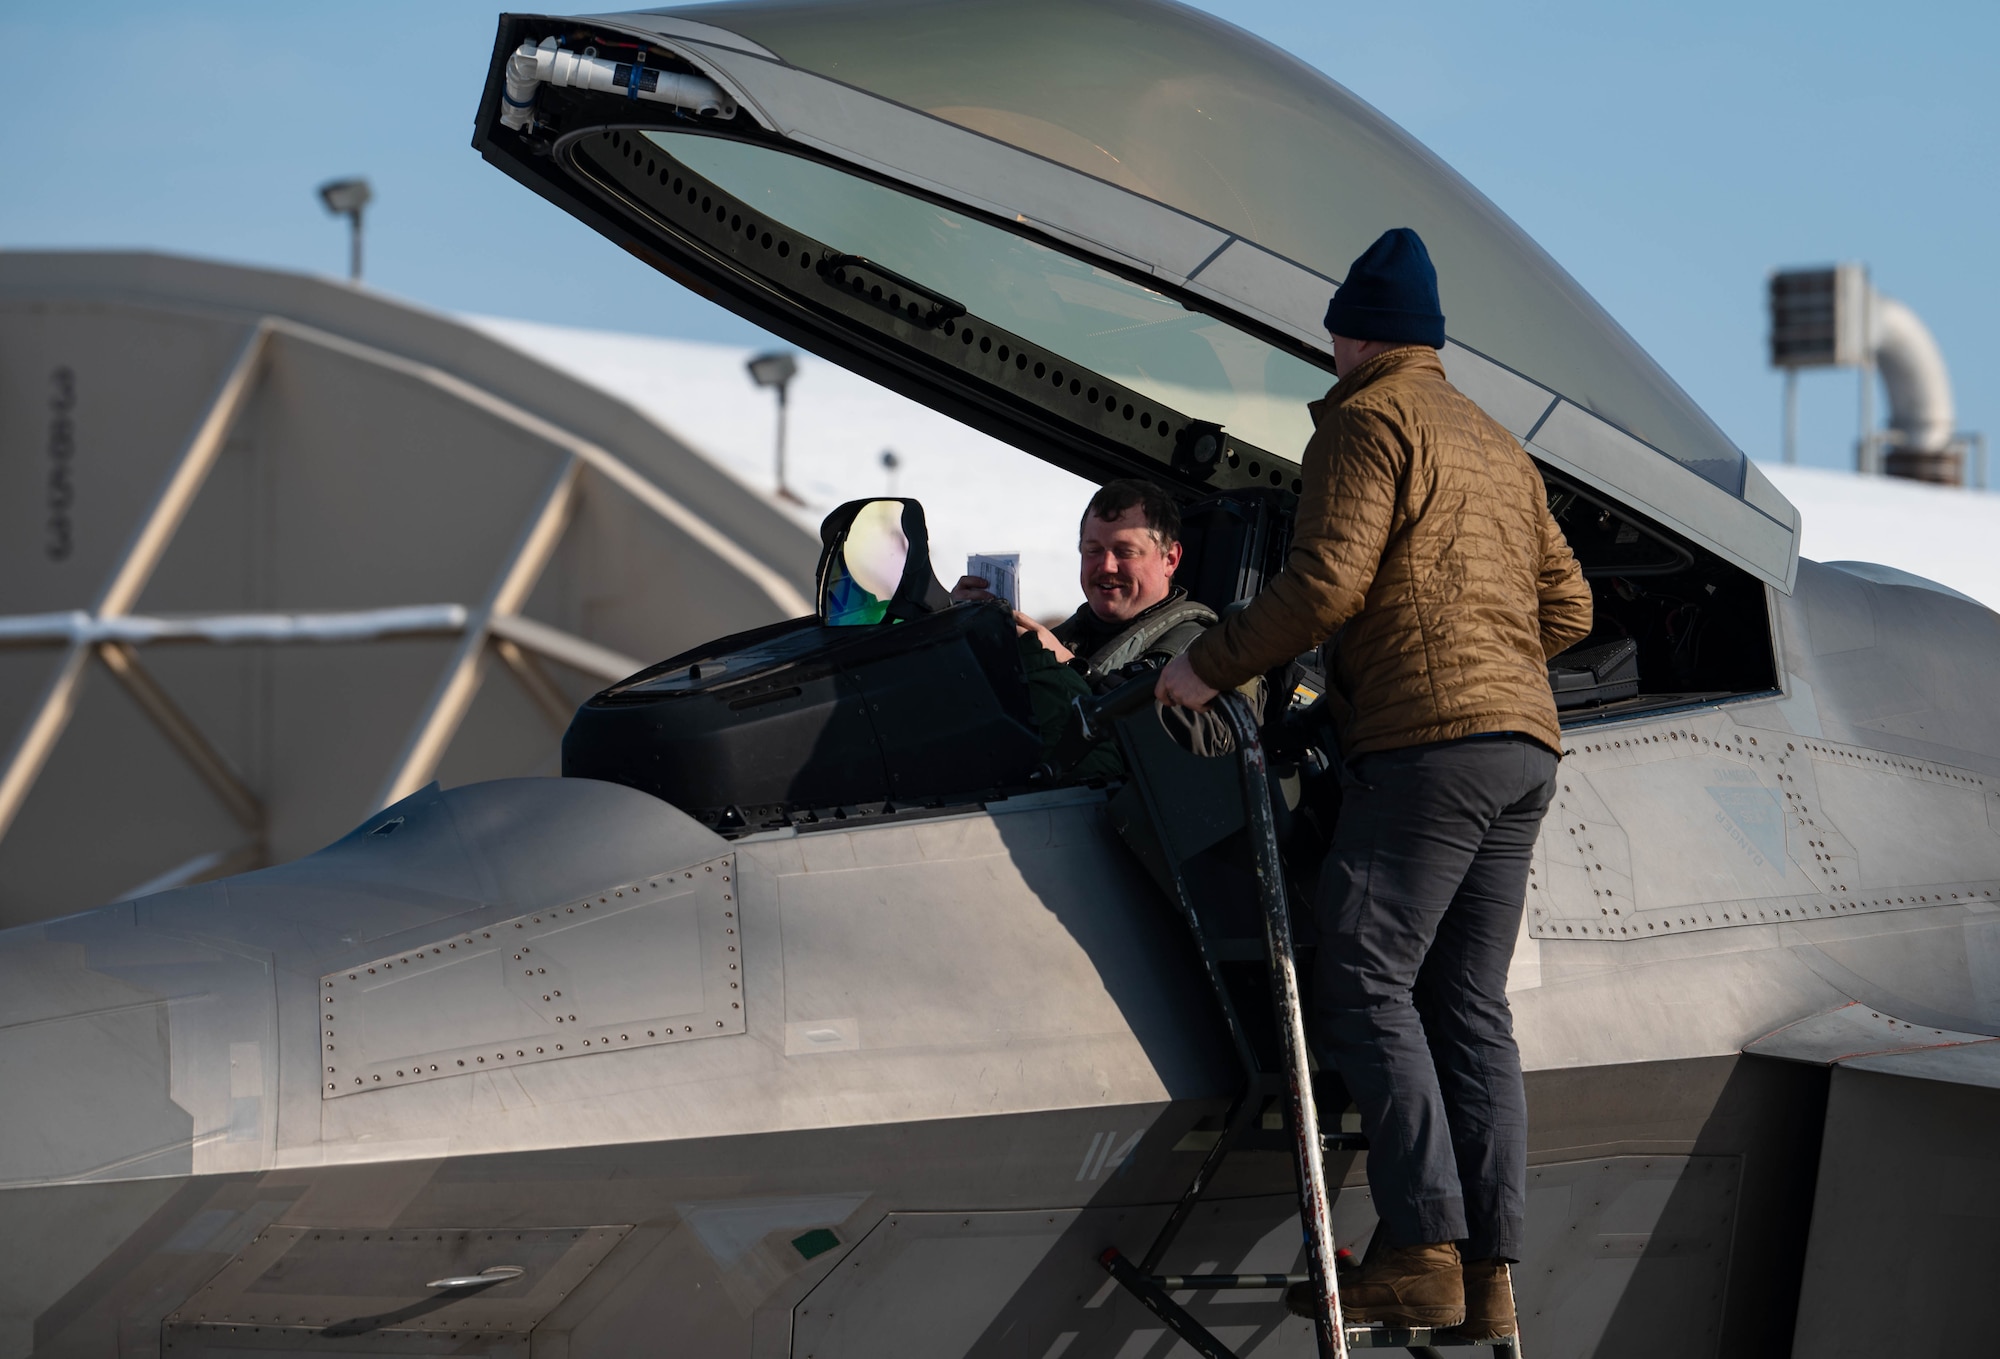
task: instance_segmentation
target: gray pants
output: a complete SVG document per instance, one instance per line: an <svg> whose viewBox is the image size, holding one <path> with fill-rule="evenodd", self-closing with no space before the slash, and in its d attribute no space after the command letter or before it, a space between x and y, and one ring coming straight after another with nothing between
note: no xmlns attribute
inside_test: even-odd
<svg viewBox="0 0 2000 1359"><path fill-rule="evenodd" d="M1349 764L1334 842L1322 871L1317 908L1319 939L1312 1031L1321 1055L1339 1070L1360 1111L1374 1204L1389 1243L1401 1245L1460 1241L1465 1259L1520 1258L1526 1173L1526 1112L1520 1061L1504 987L1521 922L1531 851L1554 790L1557 756L1534 741L1510 736L1456 741L1365 755Z"/></svg>

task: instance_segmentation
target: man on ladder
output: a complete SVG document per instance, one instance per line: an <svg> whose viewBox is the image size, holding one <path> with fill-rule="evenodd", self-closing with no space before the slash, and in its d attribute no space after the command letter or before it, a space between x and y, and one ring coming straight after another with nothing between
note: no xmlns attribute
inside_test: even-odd
<svg viewBox="0 0 2000 1359"><path fill-rule="evenodd" d="M1445 341L1435 270L1415 231L1388 230L1353 265L1325 314L1339 381L1313 409L1316 431L1304 454L1304 483L1286 567L1249 606L1210 630L1160 673L1159 702L1203 710L1220 693L1324 645L1342 759L1343 808L1317 891L1319 946L1310 1029L1319 1055L1339 1071L1360 1110L1379 1230L1359 1272L1339 1285L1346 1322L1401 1328L1458 1328L1467 1342L1515 1332L1509 1265L1521 1252L1526 1172L1526 1099L1504 986L1520 925L1532 846L1554 789L1560 734L1545 661L1589 634L1592 596L1548 507L1541 476L1518 442L1448 382L1437 352ZM1324 1305L1302 1284L1287 1301L1310 1316Z"/></svg>

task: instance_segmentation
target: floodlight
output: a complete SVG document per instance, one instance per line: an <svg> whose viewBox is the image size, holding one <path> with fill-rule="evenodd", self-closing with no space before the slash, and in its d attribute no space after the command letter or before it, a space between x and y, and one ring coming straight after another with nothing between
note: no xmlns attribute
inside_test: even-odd
<svg viewBox="0 0 2000 1359"><path fill-rule="evenodd" d="M794 356L787 352L772 352L757 356L748 361L747 367L754 381L762 387L779 389L782 404L784 389L796 373L796 362Z"/></svg>
<svg viewBox="0 0 2000 1359"><path fill-rule="evenodd" d="M359 282L362 270L361 234L363 210L372 199L372 190L367 178L355 177L330 181L321 185L318 192L328 212L334 215L348 217L350 224L350 281Z"/></svg>
<svg viewBox="0 0 2000 1359"><path fill-rule="evenodd" d="M330 181L320 186L318 191L328 211L336 215L356 215L372 200L372 191L369 181L363 177Z"/></svg>
<svg viewBox="0 0 2000 1359"><path fill-rule="evenodd" d="M776 439L776 494L780 499L802 504L801 498L791 491L787 483L785 453L788 385L798 371L795 356L790 352L772 351L748 359L746 366L751 377L758 386L775 390L778 412Z"/></svg>

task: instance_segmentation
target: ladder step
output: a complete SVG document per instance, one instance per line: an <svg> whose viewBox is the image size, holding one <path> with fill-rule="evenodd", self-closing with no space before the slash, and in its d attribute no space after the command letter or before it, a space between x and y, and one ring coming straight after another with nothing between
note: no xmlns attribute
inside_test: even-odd
<svg viewBox="0 0 2000 1359"><path fill-rule="evenodd" d="M1148 1275L1141 1272L1113 1246L1104 1250L1098 1257L1100 1265L1145 1307L1159 1317L1174 1334L1204 1359L1237 1359L1233 1351L1208 1331Z"/></svg>
<svg viewBox="0 0 2000 1359"><path fill-rule="evenodd" d="M1404 1349L1417 1356L1432 1356L1438 1349L1487 1348L1496 1356L1519 1359L1518 1335L1474 1342L1456 1338L1447 1331L1428 1328L1400 1329L1374 1325L1362 1326L1350 1325L1344 1328L1348 1349Z"/></svg>
<svg viewBox="0 0 2000 1359"><path fill-rule="evenodd" d="M1169 1292L1188 1290L1198 1291L1281 1288L1310 1281L1307 1273L1262 1273L1258 1274L1155 1275L1150 1280L1159 1289Z"/></svg>
<svg viewBox="0 0 2000 1359"><path fill-rule="evenodd" d="M1251 1086L1231 1109L1225 1134L1210 1146L1198 1175L1147 1252L1142 1266L1135 1266L1112 1246L1098 1256L1101 1267L1203 1359L1238 1359L1233 1352L1186 1310L1173 1294L1228 1289L1270 1289L1317 1281L1313 1299L1315 1348L1324 1359L1350 1348L1402 1348L1421 1359L1436 1359L1437 1336L1430 1330L1399 1330L1346 1324L1339 1298L1339 1260L1329 1218L1335 1188L1326 1183L1325 1153L1365 1151L1368 1140L1358 1132L1322 1132L1315 1103L1314 1068L1299 990L1283 857L1278 844L1257 715L1239 694L1224 693L1216 704L1235 738L1252 872L1265 924L1262 951L1251 938L1208 938L1177 872L1176 889L1195 926L1206 965L1251 1069L1257 1066L1234 1020L1234 1009L1217 965L1261 956L1266 964L1282 1043L1288 1103L1266 1107L1255 1131L1247 1126ZM1309 1273L1157 1275L1152 1273L1222 1156L1232 1149L1248 1149L1257 1134L1287 1134L1294 1154L1299 1216ZM1519 1343L1511 1337L1490 1345L1498 1359L1520 1359Z"/></svg>

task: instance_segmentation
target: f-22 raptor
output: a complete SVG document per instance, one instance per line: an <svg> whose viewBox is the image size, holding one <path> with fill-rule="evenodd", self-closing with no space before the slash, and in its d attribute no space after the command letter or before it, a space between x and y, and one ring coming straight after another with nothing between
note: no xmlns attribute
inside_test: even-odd
<svg viewBox="0 0 2000 1359"><path fill-rule="evenodd" d="M819 354L1089 479L1146 475L1185 503L1188 585L1215 609L1248 597L1282 564L1311 400L1334 381L1320 313L1344 263L1387 226L1416 227L1444 278L1446 372L1533 455L1595 595L1597 664L1551 668L1566 727L1560 787L1538 848L1510 984L1531 1103L1530 1247L1515 1271L1525 1346L1544 1356L1933 1354L1973 1329L2000 1231L2000 722L2000 619L1950 592L1888 569L1800 561L1796 511L1574 280L1438 158L1327 77L1219 20L1162 0L732 0L591 18L502 15L473 136L485 161L684 286ZM590 699L566 739L566 776L421 790L302 860L0 933L1 1353L46 1355L373 1354L1158 1357L1179 1343L1097 1264L1110 1247L1166 1276L1294 1272L1301 1238L1240 790L1227 763L1182 754L1143 713L1118 724L1124 778L1068 781L1040 760L1007 618L992 607L931 608L919 516L902 511L904 568L881 601L900 621L840 626L822 613L712 642ZM1178 1304L1237 1354L1308 1355L1314 1338L1271 1289L1190 1288ZM1293 896L1313 871L1313 768L1271 741ZM1335 1239L1358 1245L1372 1221L1356 1151L1332 1154ZM1273 734L1316 682L1302 667L1268 714ZM523 259L523 278L559 280L563 261Z"/></svg>

